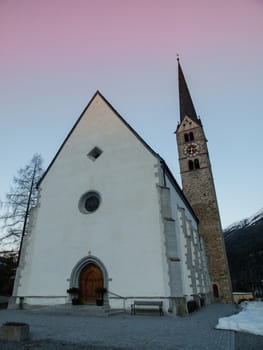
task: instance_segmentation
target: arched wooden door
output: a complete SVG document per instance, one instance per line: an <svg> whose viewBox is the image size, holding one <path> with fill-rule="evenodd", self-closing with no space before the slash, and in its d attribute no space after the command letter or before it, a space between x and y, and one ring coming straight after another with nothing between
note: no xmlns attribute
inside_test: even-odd
<svg viewBox="0 0 263 350"><path fill-rule="evenodd" d="M98 266L94 264L89 264L85 267L84 267L80 274L80 303L83 304L94 304L96 303L96 299L99 297L95 290L97 288L103 287L103 276L102 272Z"/></svg>

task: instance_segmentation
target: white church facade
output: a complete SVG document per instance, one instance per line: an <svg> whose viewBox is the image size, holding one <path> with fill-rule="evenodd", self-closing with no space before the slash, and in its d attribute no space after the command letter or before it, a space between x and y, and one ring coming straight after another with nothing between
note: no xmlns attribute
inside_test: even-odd
<svg viewBox="0 0 263 350"><path fill-rule="evenodd" d="M129 309L134 300L150 300L163 301L164 312L183 313L188 300L204 298L209 303L211 288L204 245L198 230L198 219L163 159L148 146L145 142L127 123L100 93L96 93L68 135L39 183L39 196L38 205L31 211L28 234L24 238L19 266L17 271L13 295L17 307L22 298L25 307L33 307L37 305L54 305L71 303L71 297L67 292L68 288L77 287L79 304L94 305L98 296L97 288L102 287L107 289L103 302L111 308L125 308Z"/></svg>

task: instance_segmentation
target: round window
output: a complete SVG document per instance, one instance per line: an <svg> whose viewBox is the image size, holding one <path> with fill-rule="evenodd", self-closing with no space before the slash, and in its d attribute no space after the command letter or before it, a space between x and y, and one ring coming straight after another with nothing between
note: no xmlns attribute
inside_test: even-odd
<svg viewBox="0 0 263 350"><path fill-rule="evenodd" d="M82 213L91 213L97 210L100 204L101 199L99 194L97 192L91 191L89 192L88 192L82 196L79 202L79 208Z"/></svg>

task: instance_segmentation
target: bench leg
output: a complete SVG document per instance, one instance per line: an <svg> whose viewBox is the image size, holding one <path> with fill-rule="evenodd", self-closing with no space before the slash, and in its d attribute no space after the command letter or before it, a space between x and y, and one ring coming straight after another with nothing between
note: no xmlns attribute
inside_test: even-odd
<svg viewBox="0 0 263 350"><path fill-rule="evenodd" d="M162 306L159 307L160 316L161 316L165 315L163 313Z"/></svg>
<svg viewBox="0 0 263 350"><path fill-rule="evenodd" d="M135 315L135 305L131 305L131 315Z"/></svg>

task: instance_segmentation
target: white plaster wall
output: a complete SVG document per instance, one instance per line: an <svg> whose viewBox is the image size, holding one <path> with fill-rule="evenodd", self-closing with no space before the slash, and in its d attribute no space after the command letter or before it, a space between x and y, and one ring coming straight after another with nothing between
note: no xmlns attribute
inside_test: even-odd
<svg viewBox="0 0 263 350"><path fill-rule="evenodd" d="M110 279L108 289L122 296L164 296L168 277L163 275L164 265L159 201L156 185L159 181L156 168L158 161L141 143L114 113L101 97L97 95L62 149L40 186L40 199L36 222L32 234L32 244L29 243L25 258L25 264L17 294L24 296L67 296L66 290L69 286L69 279L73 268L80 259L91 254L101 260L107 270ZM98 210L91 214L82 214L77 207L81 196L90 189L100 192L102 201ZM94 163L87 155L95 145L104 151Z"/></svg>
<svg viewBox="0 0 263 350"><path fill-rule="evenodd" d="M193 294L193 290L191 287L191 283L190 272L188 268L186 263L188 251L187 248L187 242L184 233L183 228L185 217L184 219L185 212L183 211L178 210L177 216L178 218L178 222L177 226L178 232L178 239L180 247L179 249L180 253L180 258L182 262L182 268L183 274L182 272L183 279L182 284L183 282L183 294L189 298L190 295Z"/></svg>
<svg viewBox="0 0 263 350"><path fill-rule="evenodd" d="M166 186L170 188L171 200L172 216L175 220L176 230L176 236L178 247L178 251L179 257L181 261L182 277L182 282L181 280L183 293L182 297L183 296L189 296L193 293L192 289L190 285L191 282L189 277L189 272L186 263L186 256L187 252L186 245L186 240L182 231L181 227L183 219L178 208L184 209L184 215L186 220L192 223L192 227L197 230L197 224L195 219L185 203L180 196L171 182L168 176L165 177Z"/></svg>
<svg viewBox="0 0 263 350"><path fill-rule="evenodd" d="M185 221L186 229L191 237L191 247L192 261L196 263L194 255L199 254L200 258L197 266L193 263L193 271L195 274L197 270L201 271L200 277L196 275L196 281L197 293L209 293L211 288L208 272L206 252L205 251L201 236L197 237L198 233L198 226L195 218L172 184L168 176L166 176L166 186L170 188L171 197L172 215L175 220L176 226L176 235L179 249L178 250L180 258L182 262L181 266L182 270L182 280L183 294L190 300L193 293L192 282L190 276L190 272L186 262L188 252L187 249L187 242L182 227L183 221Z"/></svg>

